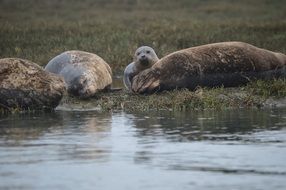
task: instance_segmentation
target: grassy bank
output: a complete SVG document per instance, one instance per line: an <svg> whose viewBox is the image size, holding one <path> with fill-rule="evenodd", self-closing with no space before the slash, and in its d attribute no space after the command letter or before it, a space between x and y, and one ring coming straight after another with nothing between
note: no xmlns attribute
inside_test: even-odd
<svg viewBox="0 0 286 190"><path fill-rule="evenodd" d="M179 0L175 1L169 0L85 0L81 1L73 0L51 0L47 1L41 0L0 0L0 57L19 57L31 60L41 65L45 65L51 58L66 50L77 49L96 53L106 60L111 66L115 73L120 73L127 64L132 61L132 54L138 46L147 45L154 47L160 57L176 50L208 43L234 40L247 42L257 46L286 53L286 3L279 0L243 0L239 1L221 0Z"/></svg>
<svg viewBox="0 0 286 190"><path fill-rule="evenodd" d="M250 43L256 46L279 52L286 53L286 2L278 0L243 0L239 1L223 0L154 0L84 0L80 1L74 0L51 0L47 1L41 0L0 0L0 58L9 57L18 57L30 60L44 66L49 60L63 51L75 49L96 53L108 62L116 75L121 75L125 66L132 61L133 53L139 45L151 45L161 57L176 50L208 43L224 41L242 41ZM100 107L105 110L116 109L132 110L163 109L215 108L249 106L263 106L266 100L272 97L285 97L285 80L267 82L254 82L246 87L231 89L199 89L194 92L184 90L163 93L156 95L146 96L132 95L123 91L111 94L99 94L97 98L87 101L82 101L66 97L62 105L70 103L75 106Z"/></svg>
<svg viewBox="0 0 286 190"><path fill-rule="evenodd" d="M121 91L113 93L101 93L92 99L86 100L81 100L70 97L65 97L58 109L71 110L101 110L108 111L113 110L136 111L161 110L172 110L176 111L211 109L239 108L246 107L255 107L259 108L263 107L282 106L286 106L281 100L285 101L286 91L286 80L278 79L280 80L268 81L255 81L246 86L237 88L216 88L212 89L204 88L199 88L195 91L183 90L177 90L150 95L141 95L131 94L124 91Z"/></svg>

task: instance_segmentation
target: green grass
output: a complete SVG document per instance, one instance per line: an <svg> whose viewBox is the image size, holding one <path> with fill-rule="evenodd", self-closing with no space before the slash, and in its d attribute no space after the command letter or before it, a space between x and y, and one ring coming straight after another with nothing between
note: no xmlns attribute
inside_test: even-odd
<svg viewBox="0 0 286 190"><path fill-rule="evenodd" d="M111 66L115 73L120 73L127 64L132 61L133 53L139 45L148 45L154 47L160 57L176 50L193 46L214 42L235 40L247 42L257 46L276 51L286 52L286 2L279 0L244 0L240 1L222 0L179 0L175 1L167 0L86 0L82 1L72 0L52 0L48 1L40 0L0 0L0 57L19 57L31 60L41 65L45 65L54 56L66 50L77 49L96 53L106 60Z"/></svg>
<svg viewBox="0 0 286 190"><path fill-rule="evenodd" d="M260 80L250 83L246 88L246 90L250 91L252 94L264 97L265 98L274 97L278 98L282 98L286 97L286 80L280 79L279 80L275 79L277 80L265 81Z"/></svg>
<svg viewBox="0 0 286 190"><path fill-rule="evenodd" d="M9 57L18 57L30 60L44 66L50 59L64 51L75 49L96 53L108 62L116 75L121 75L126 65L132 61L133 54L137 47L143 45L148 45L153 47L160 57L176 50L208 43L224 41L242 41L250 43L256 46L279 52L286 53L286 0L243 0L239 1L225 0L97 0L48 0L0 0L0 58ZM93 106L97 105L106 110L116 109L135 110L162 109L176 109L180 110L198 108L213 108L249 106L261 106L264 100L272 96L285 98L285 79L267 82L256 81L245 87L234 89L199 89L194 92L185 90L168 92L147 96L131 95L125 92L121 92L110 94L100 94L97 99L86 101L72 99L68 98L64 101L82 106L89 105Z"/></svg>
<svg viewBox="0 0 286 190"><path fill-rule="evenodd" d="M277 79L277 80L265 82L266 81L254 81L243 87L233 88L199 88L195 91L181 90L168 91L156 94L148 95L142 95L127 93L125 91L121 91L113 93L100 93L94 98L87 100L81 100L70 97L65 97L60 106L60 109L82 110L95 109L107 111L113 110L136 111L161 110L171 110L176 111L214 109L220 109L250 107L255 107L260 108L264 106L272 106L273 102L268 100L271 98L285 98L286 92L286 79Z"/></svg>

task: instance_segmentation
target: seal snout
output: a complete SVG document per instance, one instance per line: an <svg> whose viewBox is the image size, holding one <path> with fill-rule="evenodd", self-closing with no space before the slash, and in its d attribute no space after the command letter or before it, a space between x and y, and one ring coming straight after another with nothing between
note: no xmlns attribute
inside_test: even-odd
<svg viewBox="0 0 286 190"><path fill-rule="evenodd" d="M139 60L141 65L147 66L148 64L149 66L149 59L144 55L142 55Z"/></svg>
<svg viewBox="0 0 286 190"><path fill-rule="evenodd" d="M149 59L145 56L147 55L142 54L144 55L141 55L139 59L141 61L145 61Z"/></svg>

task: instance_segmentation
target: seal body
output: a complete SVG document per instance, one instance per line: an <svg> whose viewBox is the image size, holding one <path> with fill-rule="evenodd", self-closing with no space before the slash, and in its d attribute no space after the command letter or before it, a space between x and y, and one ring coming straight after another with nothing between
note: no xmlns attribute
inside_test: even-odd
<svg viewBox="0 0 286 190"><path fill-rule="evenodd" d="M88 98L93 96L99 91L105 90L110 88L112 81L112 72L110 67L103 59L98 56L94 54L82 51L75 51L66 51L59 55L54 58L46 65L45 70L63 76L67 86L68 93L72 95L77 96L81 98Z"/></svg>
<svg viewBox="0 0 286 190"><path fill-rule="evenodd" d="M0 59L0 108L7 110L14 109L19 109L23 110L28 109L32 110L39 109L52 109L56 107L59 103L63 96L66 90L64 80L60 77L52 73L44 71L41 67L34 63L27 60L20 59L14 58L7 58L3 59Z"/></svg>
<svg viewBox="0 0 286 190"><path fill-rule="evenodd" d="M135 52L133 59L134 61L127 66L124 71L124 74L123 81L126 88L127 89L131 91L131 82L134 76L135 76L142 71L146 69L151 67L153 65L159 60L158 57L155 52L151 47L145 46L141 46L143 47L139 47Z"/></svg>
<svg viewBox="0 0 286 190"><path fill-rule="evenodd" d="M170 90L180 88L187 88L193 90L198 86L207 87L218 87L216 86L233 87L243 85L253 79L268 79L282 77L286 77L286 55L262 49L246 43L240 42L222 42L194 47L175 52L164 57L156 63L150 68L143 71L134 77L132 84L132 91L139 93L152 93L157 91Z"/></svg>

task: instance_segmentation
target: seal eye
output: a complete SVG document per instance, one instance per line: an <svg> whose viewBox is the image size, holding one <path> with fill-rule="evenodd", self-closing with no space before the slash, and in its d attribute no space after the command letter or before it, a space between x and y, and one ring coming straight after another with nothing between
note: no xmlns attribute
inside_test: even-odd
<svg viewBox="0 0 286 190"><path fill-rule="evenodd" d="M138 52L137 55L138 57L140 54L140 52Z"/></svg>
<svg viewBox="0 0 286 190"><path fill-rule="evenodd" d="M146 53L149 54L150 52L151 51L147 50Z"/></svg>

